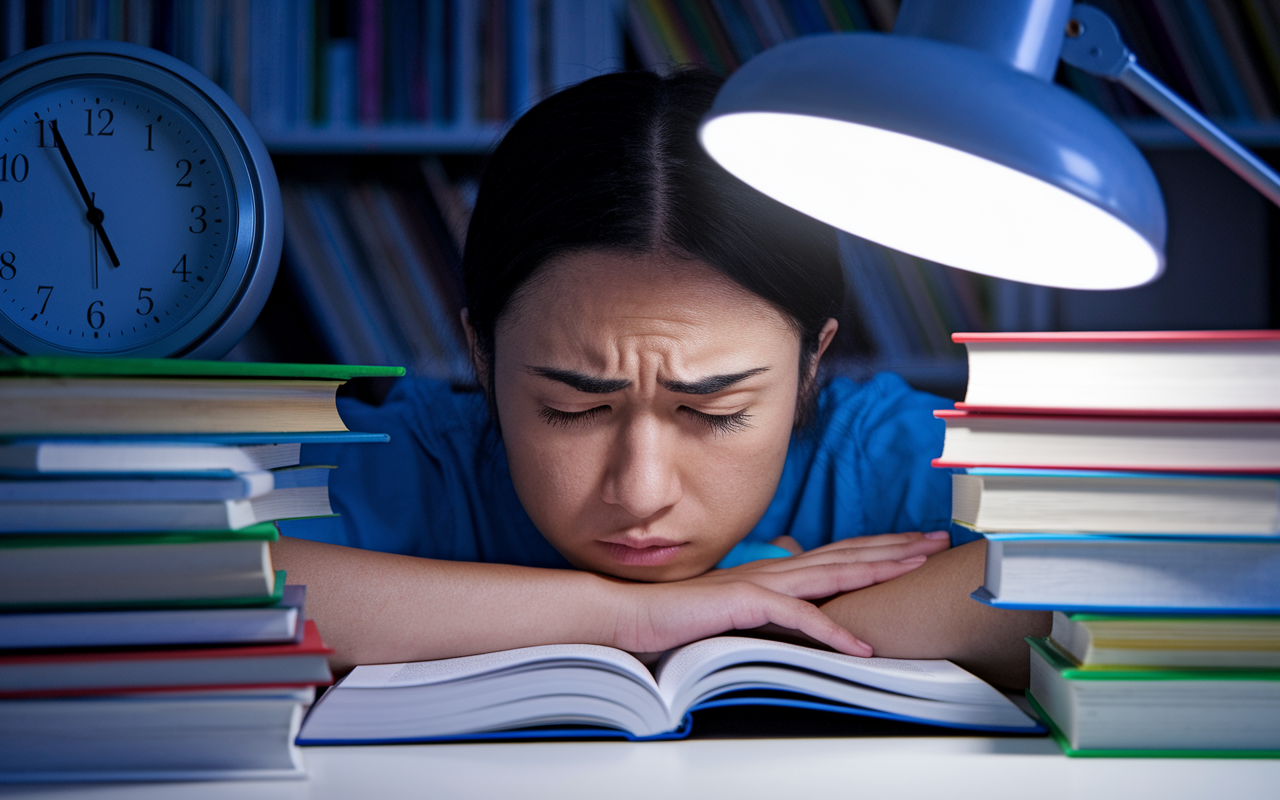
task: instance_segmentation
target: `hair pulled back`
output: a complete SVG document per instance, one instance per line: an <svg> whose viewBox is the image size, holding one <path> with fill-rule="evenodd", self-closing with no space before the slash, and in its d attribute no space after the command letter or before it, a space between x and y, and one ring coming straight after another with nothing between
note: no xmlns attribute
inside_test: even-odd
<svg viewBox="0 0 1280 800"><path fill-rule="evenodd" d="M829 227L764 196L720 168L702 149L696 137L700 119L709 108L723 79L705 70L683 70L665 77L642 71L610 73L583 82L548 97L523 115L503 138L486 163L467 237L462 268L469 321L476 335L476 354L493 407L494 328L520 288L552 258L591 249L615 250L631 254L659 254L698 259L783 312L801 335L801 418L808 415L813 388L807 378L825 320L840 316L844 285L835 236Z"/></svg>

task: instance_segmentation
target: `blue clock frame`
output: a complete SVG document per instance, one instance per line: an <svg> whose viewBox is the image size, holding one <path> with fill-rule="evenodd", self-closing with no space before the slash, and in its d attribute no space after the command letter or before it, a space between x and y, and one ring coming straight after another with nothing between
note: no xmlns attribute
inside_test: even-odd
<svg viewBox="0 0 1280 800"><path fill-rule="evenodd" d="M73 354L110 356L219 358L231 349L251 327L266 302L278 270L283 241L283 215L277 178L267 151L248 118L217 85L189 65L160 52L132 44L107 41L72 41L38 47L0 63L0 117L33 94L76 82L86 86L97 80L114 86L133 85L198 122L228 196L223 232L229 257L222 258L216 279L211 272L209 284L163 335L154 334L140 344L95 342L92 347L77 347L74 339L62 345L30 332L0 307L0 351L35 354ZM0 250L12 251L5 241L21 240L24 230L6 231L0 216ZM89 208L88 221L78 224L87 230L93 226L93 207ZM145 216L145 206L135 216Z"/></svg>

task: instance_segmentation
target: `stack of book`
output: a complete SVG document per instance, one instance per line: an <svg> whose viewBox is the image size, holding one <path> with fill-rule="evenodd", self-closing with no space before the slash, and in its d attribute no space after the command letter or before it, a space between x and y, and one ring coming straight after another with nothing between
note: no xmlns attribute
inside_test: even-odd
<svg viewBox="0 0 1280 800"><path fill-rule="evenodd" d="M329 514L327 467L300 465L301 443L313 441L386 441L386 435L347 432L333 402L338 385L351 376L399 374L399 369L129 359L105 360L28 356L0 359L0 721L0 781L297 777L304 773L293 740L316 686L329 683L328 650L304 612L305 586L285 586L285 574L272 568L269 544L279 536L274 520Z"/></svg>
<svg viewBox="0 0 1280 800"><path fill-rule="evenodd" d="M970 381L966 399L953 411L935 412L947 425L944 452L934 465L959 469L954 476L953 518L987 538L986 584L973 597L995 607L1054 610L1052 635L1032 641L1030 698L1069 755L1280 756L1280 547L1280 332L1276 331L1008 334L957 334L970 353Z"/></svg>

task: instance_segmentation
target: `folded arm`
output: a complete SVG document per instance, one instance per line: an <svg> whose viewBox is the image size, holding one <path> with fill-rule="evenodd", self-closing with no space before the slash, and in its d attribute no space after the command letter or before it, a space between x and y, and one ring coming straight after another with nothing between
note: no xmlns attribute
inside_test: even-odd
<svg viewBox="0 0 1280 800"><path fill-rule="evenodd" d="M307 611L335 653L331 663L340 671L358 664L427 660L551 643L596 643L636 652L656 652L730 630L773 625L798 631L843 652L869 656L872 650L808 601L892 579L920 566L934 545L923 539L904 542L866 561L839 554L809 556L757 571L716 571L693 579L665 584L632 583L587 572L430 560L283 537L271 547L275 566L288 571L290 581L308 585Z"/></svg>
<svg viewBox="0 0 1280 800"><path fill-rule="evenodd" d="M1001 688L1022 689L1028 684L1029 652L1023 637L1047 635L1052 620L1047 612L998 610L972 600L968 595L984 582L985 542L977 541L932 555L922 567L895 579L844 594L821 605L824 613L873 647L877 656L905 658L947 658Z"/></svg>

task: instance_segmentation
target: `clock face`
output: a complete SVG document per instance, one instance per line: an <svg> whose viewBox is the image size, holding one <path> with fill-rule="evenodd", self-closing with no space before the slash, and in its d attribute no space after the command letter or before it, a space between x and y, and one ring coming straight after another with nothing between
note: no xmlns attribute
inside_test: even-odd
<svg viewBox="0 0 1280 800"><path fill-rule="evenodd" d="M164 340L203 310L226 276L236 238L236 198L223 154L205 126L167 94L124 78L74 77L38 85L0 108L0 314L34 339L61 350L104 354L133 351Z"/></svg>

